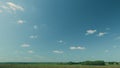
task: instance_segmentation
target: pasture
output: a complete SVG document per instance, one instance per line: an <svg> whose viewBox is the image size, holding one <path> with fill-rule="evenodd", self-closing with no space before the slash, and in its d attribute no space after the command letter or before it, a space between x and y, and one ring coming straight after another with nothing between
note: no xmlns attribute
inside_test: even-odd
<svg viewBox="0 0 120 68"><path fill-rule="evenodd" d="M85 65L68 65L54 64L0 64L0 68L120 68L120 65L111 65L99 66Z"/></svg>

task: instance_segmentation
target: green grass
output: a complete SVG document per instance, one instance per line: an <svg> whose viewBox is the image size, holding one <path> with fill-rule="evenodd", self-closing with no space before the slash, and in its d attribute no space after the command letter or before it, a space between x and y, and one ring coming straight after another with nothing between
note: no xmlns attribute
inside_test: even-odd
<svg viewBox="0 0 120 68"><path fill-rule="evenodd" d="M120 65L112 65L110 66L111 65L107 66L94 66L80 65L67 65L53 64L0 64L0 68L120 68Z"/></svg>

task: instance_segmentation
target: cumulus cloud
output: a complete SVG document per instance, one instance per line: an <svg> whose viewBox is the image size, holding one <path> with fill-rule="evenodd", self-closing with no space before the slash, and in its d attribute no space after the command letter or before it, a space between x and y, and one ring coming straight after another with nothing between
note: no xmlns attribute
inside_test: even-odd
<svg viewBox="0 0 120 68"><path fill-rule="evenodd" d="M31 54L35 52L33 50L29 50L29 51L27 52Z"/></svg>
<svg viewBox="0 0 120 68"><path fill-rule="evenodd" d="M28 44L22 44L21 47L26 48L30 47L30 45Z"/></svg>
<svg viewBox="0 0 120 68"><path fill-rule="evenodd" d="M71 48L70 46L70 50L85 50L87 48L79 46L78 47L72 46Z"/></svg>
<svg viewBox="0 0 120 68"><path fill-rule="evenodd" d="M86 32L86 36L87 35L93 34L97 32L97 30L87 30Z"/></svg>
<svg viewBox="0 0 120 68"><path fill-rule="evenodd" d="M53 51L53 53L62 54L64 52L62 51L57 50Z"/></svg>
<svg viewBox="0 0 120 68"><path fill-rule="evenodd" d="M99 34L97 36L101 37L105 35L106 34L108 33L104 32L99 32Z"/></svg>
<svg viewBox="0 0 120 68"><path fill-rule="evenodd" d="M14 11L18 10L23 11L24 11L24 8L23 7L16 4L12 2L8 2L6 3L9 8Z"/></svg>
<svg viewBox="0 0 120 68"><path fill-rule="evenodd" d="M24 24L26 22L22 20L18 20L17 23L20 24Z"/></svg>

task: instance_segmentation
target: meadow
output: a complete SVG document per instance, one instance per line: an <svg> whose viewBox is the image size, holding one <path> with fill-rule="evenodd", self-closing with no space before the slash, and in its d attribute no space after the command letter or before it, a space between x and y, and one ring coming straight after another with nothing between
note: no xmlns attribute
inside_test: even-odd
<svg viewBox="0 0 120 68"><path fill-rule="evenodd" d="M86 65L69 65L55 64L0 64L0 68L120 68L120 65L110 65L100 66Z"/></svg>

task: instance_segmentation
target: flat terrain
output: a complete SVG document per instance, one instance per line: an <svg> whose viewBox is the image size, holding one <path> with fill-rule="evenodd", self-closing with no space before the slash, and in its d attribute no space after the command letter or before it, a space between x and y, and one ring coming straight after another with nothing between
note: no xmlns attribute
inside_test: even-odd
<svg viewBox="0 0 120 68"><path fill-rule="evenodd" d="M106 66L89 66L75 65L64 65L50 64L0 64L0 68L120 68L120 65L116 65Z"/></svg>

